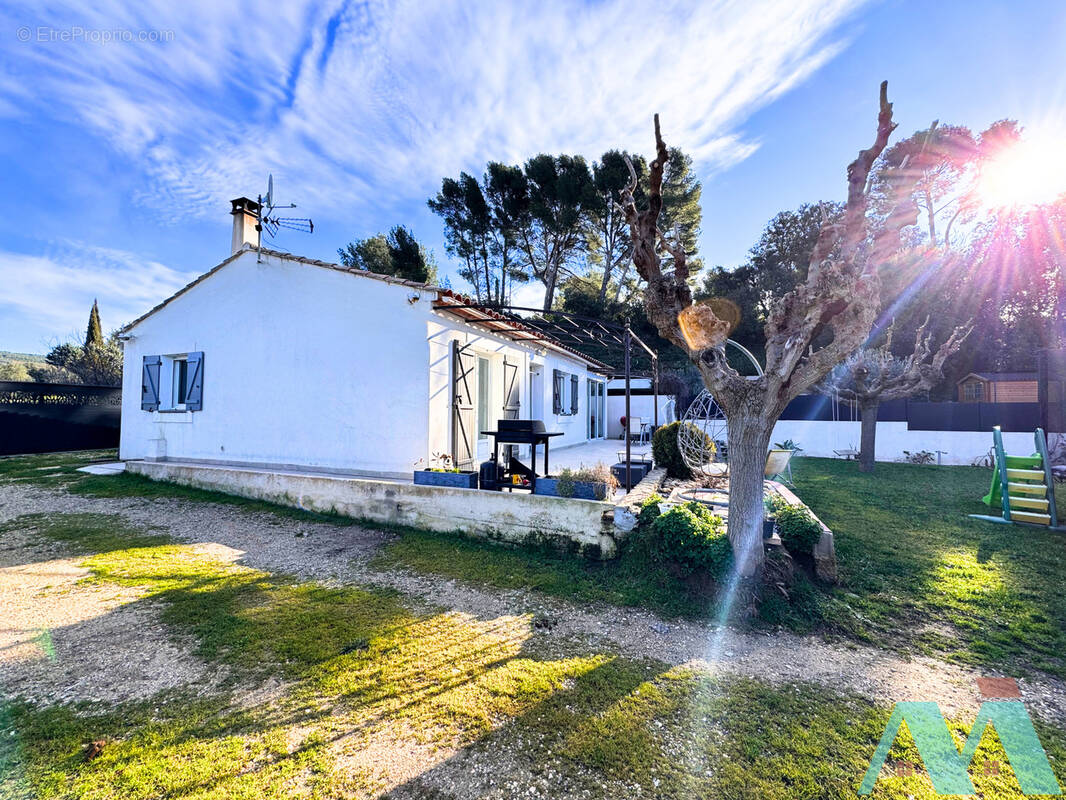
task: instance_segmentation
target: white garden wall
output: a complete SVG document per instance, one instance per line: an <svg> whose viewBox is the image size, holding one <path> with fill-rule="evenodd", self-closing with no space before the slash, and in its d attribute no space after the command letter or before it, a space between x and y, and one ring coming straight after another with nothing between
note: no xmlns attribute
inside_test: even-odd
<svg viewBox="0 0 1066 800"><path fill-rule="evenodd" d="M607 399L607 430L608 438L620 439L622 435L621 417L625 416L625 396L609 395ZM654 395L631 395L630 400L631 415L650 423L654 421L655 416ZM673 396L665 395L660 395L658 399L658 417L660 426L676 420L675 406Z"/></svg>
<svg viewBox="0 0 1066 800"><path fill-rule="evenodd" d="M877 422L875 458L879 461L902 461L904 450L914 452L926 450L934 453L938 450L947 451L940 456L945 464L968 465L988 453L992 445L992 432L950 431L929 431L907 430L907 422ZM834 450L858 449L860 441L860 422L842 421L790 421L780 421L776 424L771 442L776 443L790 438L801 446L805 456L834 457ZM1034 449L1033 432L1009 432L1003 434L1005 450L1010 454L1029 455ZM1034 430L1038 423L1034 420Z"/></svg>

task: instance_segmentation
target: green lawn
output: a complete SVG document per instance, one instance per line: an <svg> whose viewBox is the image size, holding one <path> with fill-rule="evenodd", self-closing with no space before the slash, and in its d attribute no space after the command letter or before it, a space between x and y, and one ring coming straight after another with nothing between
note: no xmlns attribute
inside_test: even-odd
<svg viewBox="0 0 1066 800"><path fill-rule="evenodd" d="M797 492L835 533L841 586L820 606L826 628L878 644L929 653L943 658L1015 671L1033 667L1066 676L1066 594L1061 590L1066 577L1066 535L1038 528L993 524L967 518L970 513L989 513L979 499L988 491L990 469L881 463L873 474L860 474L850 462L803 458L796 469Z"/></svg>
<svg viewBox="0 0 1066 800"><path fill-rule="evenodd" d="M769 621L800 633L816 631L911 653L925 653L949 660L1021 673L1034 668L1066 677L1066 595L1060 588L1066 580L1066 534L971 520L967 515L988 510L978 500L989 489L990 469L884 463L871 475L859 473L854 462L803 457L795 462L796 491L834 531L841 583L829 589L801 579L788 606L766 609ZM595 602L648 608L665 616L704 617L715 615L715 603L686 593L673 578L649 562L639 547L624 548L621 558L605 563L581 561L550 551L514 548L460 536L396 528L397 537L376 560L378 568L401 567L495 588L526 588L582 603ZM161 496L222 503L289 516L352 524L350 520L150 480L134 475L99 477L73 472L87 454L60 454L0 460L0 479L64 486L70 491L97 496ZM1060 506L1066 513L1066 493L1059 489ZM112 453L88 454L106 460Z"/></svg>
<svg viewBox="0 0 1066 800"><path fill-rule="evenodd" d="M172 692L141 703L39 709L19 702L0 709L0 797L58 799L366 797L378 794L383 782L373 763L351 762L365 751L410 741L428 745L469 747L527 762L554 787L588 791L589 797L853 798L890 712L859 697L808 683L773 685L745 678L712 678L690 670L569 644L565 652L537 631L528 615L483 619L447 612L413 612L397 594L361 587L328 587L214 561L151 531L131 527L120 518L96 513L27 516L11 522L81 554L92 581L140 588L141 596L162 605L163 618L174 631L194 637L200 657L227 668L236 682L255 685L271 674L287 681L282 696L258 705L235 705L227 688L204 693ZM988 759L1007 765L995 734L987 734L970 774L985 797L1021 797L1010 770L986 777L980 768ZM926 777L896 777L884 772L873 797L899 799L936 797ZM1040 725L1039 732L1061 782L1066 761L1064 735ZM905 734L890 753L890 762L921 762ZM86 761L85 745L105 741L100 757ZM953 731L964 737L968 721L954 720Z"/></svg>

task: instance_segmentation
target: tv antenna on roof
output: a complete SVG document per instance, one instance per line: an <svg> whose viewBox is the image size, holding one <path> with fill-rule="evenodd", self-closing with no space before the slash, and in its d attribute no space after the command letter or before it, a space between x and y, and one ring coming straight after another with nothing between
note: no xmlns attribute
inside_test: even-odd
<svg viewBox="0 0 1066 800"><path fill-rule="evenodd" d="M264 229L272 239L279 233L280 229L286 229L309 233L313 233L314 228L312 219L306 218L281 217L276 215L277 210L282 209L297 208L293 203L283 205L275 203L272 173L268 177L268 184L266 196L258 195L257 224L256 228L258 235L258 259L261 263L262 235Z"/></svg>

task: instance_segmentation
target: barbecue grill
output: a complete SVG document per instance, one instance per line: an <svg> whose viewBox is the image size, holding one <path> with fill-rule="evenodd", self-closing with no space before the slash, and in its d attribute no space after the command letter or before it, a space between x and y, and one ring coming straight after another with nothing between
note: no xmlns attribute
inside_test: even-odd
<svg viewBox="0 0 1066 800"><path fill-rule="evenodd" d="M564 435L559 432L548 433L542 420L500 419L497 423L497 431L481 431L483 435L491 436L493 440L493 454L491 460L482 465L480 484L482 488L498 490L504 486L534 489L537 477L535 467L538 444L544 446L544 475L548 474L549 441L551 437ZM501 444L506 445L531 445L531 465L527 466L512 455L508 456L506 464L501 464L499 458L499 448Z"/></svg>

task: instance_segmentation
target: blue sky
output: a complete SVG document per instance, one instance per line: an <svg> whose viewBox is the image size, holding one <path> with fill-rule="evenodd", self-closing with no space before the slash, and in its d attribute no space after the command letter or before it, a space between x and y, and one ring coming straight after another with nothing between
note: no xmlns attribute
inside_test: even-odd
<svg viewBox="0 0 1066 800"><path fill-rule="evenodd" d="M121 3L101 0L90 10L46 2L6 2L0 14L0 139L5 171L0 220L0 349L38 352L82 329L93 298L98 296L105 329L124 324L229 254L229 198L262 192L271 171L279 194L316 221L315 234L285 233L277 243L296 253L333 260L338 246L402 222L412 228L450 272L439 221L424 206L443 176L481 169L489 159L518 163L536 152L574 152L593 159L611 146L651 152L651 114L660 111L666 138L695 156L704 191L701 254L708 264L737 265L773 213L809 201L842 197L845 165L872 136L878 81L888 78L902 136L938 119L979 129L1007 116L1032 129L1066 133L1066 4L1058 2L795 0L775 3L674 0L667 2L445 2Z"/></svg>

